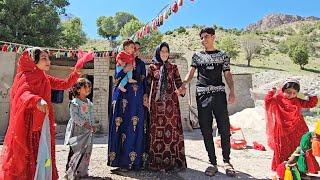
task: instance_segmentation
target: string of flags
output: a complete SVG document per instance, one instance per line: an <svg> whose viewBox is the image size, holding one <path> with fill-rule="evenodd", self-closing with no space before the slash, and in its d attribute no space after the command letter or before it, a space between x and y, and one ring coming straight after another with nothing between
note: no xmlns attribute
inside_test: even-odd
<svg viewBox="0 0 320 180"><path fill-rule="evenodd" d="M145 36L150 35L153 31L157 31L159 27L163 25L166 20L174 13L177 13L179 9L183 6L184 2L184 0L174 0L173 4L169 4L164 7L158 14L158 15L149 22L143 27L136 32L131 39L135 40L139 39L143 39ZM85 52L79 49L78 50L72 49L61 49L53 48L45 47L47 48L42 48L49 52L49 56L53 56L57 58L57 59L62 58L73 58L77 59L79 57L78 54L83 54L81 53ZM31 48L35 46L26 45L22 44L3 41L0 40L0 50L3 52L14 52L22 54L21 53L27 48ZM116 51L93 51L96 58L97 57L115 57L116 55ZM189 1L194 2L194 0Z"/></svg>
<svg viewBox="0 0 320 180"><path fill-rule="evenodd" d="M177 13L178 11L184 3L184 0L180 0L176 1L176 0L171 5L169 4L164 7L158 14L155 18L154 18L143 27L141 28L135 33L131 39L135 39L134 40L138 39L142 39L146 36L153 32L153 31L157 31L159 27L163 25L166 20L174 13ZM194 0L189 0L192 2L194 2Z"/></svg>
<svg viewBox="0 0 320 180"><path fill-rule="evenodd" d="M47 50L49 54L49 56L54 57L58 59L62 58L66 58L77 59L80 55L88 51L84 51L80 49L77 50L73 49L61 49L45 47L43 49ZM21 54L25 49L35 47L35 46L26 45L17 43L8 42L4 41L0 41L0 50L3 52L15 52L19 54ZM116 56L116 52L114 51L93 51L96 58L97 57L114 57Z"/></svg>

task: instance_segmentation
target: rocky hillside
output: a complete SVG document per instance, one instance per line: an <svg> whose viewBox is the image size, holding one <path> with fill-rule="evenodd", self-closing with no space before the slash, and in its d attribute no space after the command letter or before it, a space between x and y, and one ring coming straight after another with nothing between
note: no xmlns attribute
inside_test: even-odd
<svg viewBox="0 0 320 180"><path fill-rule="evenodd" d="M257 22L258 23L251 24L247 26L246 30L251 31L265 31L278 27L282 25L291 23L299 21L313 21L320 20L320 18L312 16L308 17L304 17L295 15L279 14L269 14L262 19Z"/></svg>

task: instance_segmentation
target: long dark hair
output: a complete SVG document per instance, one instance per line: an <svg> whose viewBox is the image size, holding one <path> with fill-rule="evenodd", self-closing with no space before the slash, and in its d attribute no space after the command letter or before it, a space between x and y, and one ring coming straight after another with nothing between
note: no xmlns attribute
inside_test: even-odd
<svg viewBox="0 0 320 180"><path fill-rule="evenodd" d="M79 78L76 83L75 85L74 83L74 85L69 92L69 100L73 100L71 99L78 97L80 95L78 91L79 90L83 87L92 87L92 85L90 81L88 79L84 78Z"/></svg>

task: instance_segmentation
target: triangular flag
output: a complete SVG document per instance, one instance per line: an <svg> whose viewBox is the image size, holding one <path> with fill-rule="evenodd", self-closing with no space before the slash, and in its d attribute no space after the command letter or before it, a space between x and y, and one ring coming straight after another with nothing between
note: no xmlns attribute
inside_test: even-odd
<svg viewBox="0 0 320 180"><path fill-rule="evenodd" d="M182 6L183 4L183 0L179 0L178 3L179 6Z"/></svg>
<svg viewBox="0 0 320 180"><path fill-rule="evenodd" d="M172 7L172 11L175 13L177 13L179 8L179 7L176 1L175 1Z"/></svg>

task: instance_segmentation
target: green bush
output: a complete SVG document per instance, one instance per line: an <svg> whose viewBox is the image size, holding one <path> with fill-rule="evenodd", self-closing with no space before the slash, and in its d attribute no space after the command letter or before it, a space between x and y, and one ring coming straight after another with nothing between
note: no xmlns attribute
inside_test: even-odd
<svg viewBox="0 0 320 180"><path fill-rule="evenodd" d="M293 61L296 64L300 65L300 69L304 69L304 67L307 63L308 65L309 53L307 47L306 47L303 45L299 45L293 48L290 48L289 52L289 56Z"/></svg>
<svg viewBox="0 0 320 180"><path fill-rule="evenodd" d="M165 35L169 35L173 34L173 31L168 30L170 31L165 32Z"/></svg>
<svg viewBox="0 0 320 180"><path fill-rule="evenodd" d="M180 27L175 30L179 33L177 34L185 33L186 32L186 28L185 28L181 26L182 27Z"/></svg>

